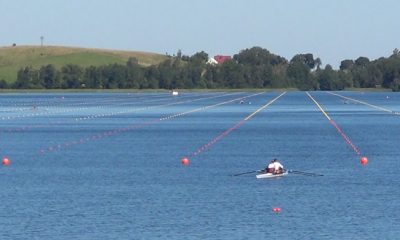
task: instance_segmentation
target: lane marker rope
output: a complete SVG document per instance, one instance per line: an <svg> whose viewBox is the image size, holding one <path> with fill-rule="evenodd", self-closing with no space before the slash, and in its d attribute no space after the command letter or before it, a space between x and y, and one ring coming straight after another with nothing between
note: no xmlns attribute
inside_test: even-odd
<svg viewBox="0 0 400 240"><path fill-rule="evenodd" d="M91 120L98 118L102 118L106 117L119 115L133 113L141 111L164 107L173 105L177 105L183 103L193 102L202 100L215 98L227 96L233 94L231 93L228 94L225 94L213 96L208 96L195 99L191 99L187 100L182 99L181 101L174 102L148 106L142 107L134 107L131 109L123 111L107 113L91 115L86 115L85 117L75 118L67 120L63 121L58 120L56 121L40 124L24 126L12 129L0 129L0 133L4 133L9 132L7 133L23 132L31 129L44 127L61 125L62 124L66 124L70 123L74 119L75 122ZM169 99L157 99L159 100L143 101L144 103L151 102L160 101L164 102ZM86 108L95 109L102 106L94 106ZM83 110L80 108L76 108L77 111Z"/></svg>
<svg viewBox="0 0 400 240"><path fill-rule="evenodd" d="M207 106L201 107L188 111L168 116L155 119L140 123L133 124L129 126L106 131L91 136L83 137L78 140L74 140L67 142L58 144L44 148L40 149L38 154L44 154L49 152L53 152L57 150L66 149L78 144L82 144L87 142L101 139L107 137L113 136L124 132L131 131L138 129L167 120L173 119L179 117L192 113L211 108L248 98L265 93L261 92L237 98L219 103ZM212 96L214 97L209 97L201 98L189 101L183 101L178 103L184 103L197 101L212 98L216 98L216 96ZM217 95L221 97L228 95L235 95L233 94L225 94L221 95ZM177 102L173 104L178 104Z"/></svg>
<svg viewBox="0 0 400 240"><path fill-rule="evenodd" d="M205 150L209 148L223 138L229 134L233 131L237 129L247 121L251 119L253 117L258 113L266 108L287 92L284 92L279 95L273 99L269 101L269 102L252 113L240 121L233 126L223 132L215 137L207 143L202 146L188 156L196 156L203 152Z"/></svg>
<svg viewBox="0 0 400 240"><path fill-rule="evenodd" d="M329 116L319 103L307 92L306 93L313 102L315 103L322 113L323 113L330 123L337 131L342 137L345 141L359 157L361 154L358 148L354 145L350 139L343 131Z"/></svg>
<svg viewBox="0 0 400 240"><path fill-rule="evenodd" d="M400 113L395 111L393 111L389 109L375 105L365 102L355 99L338 94L331 92L326 92L329 94L340 97L341 98L355 102L368 106L372 108L378 109L378 110L386 112L397 115L400 115Z"/></svg>

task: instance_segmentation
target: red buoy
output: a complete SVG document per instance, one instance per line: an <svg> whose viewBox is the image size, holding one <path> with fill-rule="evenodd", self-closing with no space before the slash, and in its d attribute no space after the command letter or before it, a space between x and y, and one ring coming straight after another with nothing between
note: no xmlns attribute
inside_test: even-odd
<svg viewBox="0 0 400 240"><path fill-rule="evenodd" d="M185 159L184 157L181 161L182 164L186 166L189 165L189 159L185 157Z"/></svg>
<svg viewBox="0 0 400 240"><path fill-rule="evenodd" d="M2 163L4 166L8 166L10 164L10 160L8 158L4 158L2 161Z"/></svg>
<svg viewBox="0 0 400 240"><path fill-rule="evenodd" d="M368 161L367 157L363 157L360 159L360 163L363 165L365 165L369 162Z"/></svg>
<svg viewBox="0 0 400 240"><path fill-rule="evenodd" d="M281 208L277 207L274 207L272 210L276 213L277 213L281 212Z"/></svg>

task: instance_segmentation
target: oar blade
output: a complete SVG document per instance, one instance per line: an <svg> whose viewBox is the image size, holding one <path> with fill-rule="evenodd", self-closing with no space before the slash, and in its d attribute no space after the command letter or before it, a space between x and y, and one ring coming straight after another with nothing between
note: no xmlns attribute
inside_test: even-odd
<svg viewBox="0 0 400 240"><path fill-rule="evenodd" d="M248 174L254 173L262 171L263 170L252 170L254 171L250 171L241 173L234 174L231 176L238 176Z"/></svg>
<svg viewBox="0 0 400 240"><path fill-rule="evenodd" d="M307 172L300 171L294 170L289 170L289 173L298 174L308 176L325 176L322 174Z"/></svg>

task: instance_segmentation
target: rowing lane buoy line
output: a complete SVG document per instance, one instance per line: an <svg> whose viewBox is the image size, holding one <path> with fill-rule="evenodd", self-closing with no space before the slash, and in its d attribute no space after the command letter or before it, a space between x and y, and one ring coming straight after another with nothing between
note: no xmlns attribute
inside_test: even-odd
<svg viewBox="0 0 400 240"><path fill-rule="evenodd" d="M360 157L361 157L361 154L359 150L351 141L347 136L341 129L329 116L326 112L316 100L307 92L306 93L309 97L317 106L320 110L325 116L331 124L338 132L343 138L347 144L349 144L356 154Z"/></svg>
<svg viewBox="0 0 400 240"><path fill-rule="evenodd" d="M154 124L184 116L185 115L200 111L236 101L265 93L266 92L261 92L237 98L219 103L207 106L201 107L191 110L184 112L163 117L140 123L133 124L129 126L122 128L118 128L100 133L90 136L84 137L78 140L62 143L44 148L38 151L40 155L51 152L58 151L62 149L70 148L75 145L82 144L87 142L101 139L123 133L124 132L131 131L145 127ZM214 96L210 97L206 97L178 102L171 103L167 105L175 105L185 103L193 102L202 100L207 99L215 98L229 95L230 96L237 94L224 94L222 95Z"/></svg>
<svg viewBox="0 0 400 240"><path fill-rule="evenodd" d="M161 118L158 120L162 121L178 117L188 114L211 108L217 107L218 106L227 104L233 102L248 98L265 93L266 92L262 92L253 94L247 96L234 99L226 101L212 105L200 107L195 109L180 113L176 114Z"/></svg>
<svg viewBox="0 0 400 240"><path fill-rule="evenodd" d="M345 99L362 104L370 107L373 108L396 115L400 115L400 113L399 112L393 111L389 109L375 105L355 99L343 96L344 95L337 94L332 92L328 92L329 94L337 96L342 98Z"/></svg>
<svg viewBox="0 0 400 240"><path fill-rule="evenodd" d="M1 117L0 120L11 120L41 116L48 116L57 114L62 113L72 113L80 111L85 111L89 109L105 109L110 107L114 105L121 105L117 103L129 103L129 99L133 100L137 100L142 97L134 98L131 97L126 99L110 99L99 101L93 101L88 102L84 99L80 102L67 103L67 102L62 103L62 105L56 105L61 103L60 102L56 103L52 103L48 105L39 105L40 109L47 109L43 112L27 113L17 114L19 115L5 116ZM74 107L70 109L66 109L65 107ZM109 105L103 105L107 103ZM163 100L168 99L167 97ZM90 105L95 104L97 105ZM81 120L83 119L78 119Z"/></svg>
<svg viewBox="0 0 400 240"><path fill-rule="evenodd" d="M75 122L82 121L92 120L97 118L101 118L109 116L113 116L131 113L147 110L149 110L155 108L159 108L172 105L175 105L187 102L191 102L200 100L205 99L209 99L231 95L233 94L225 94L221 95L208 97L204 97L196 99L184 100L184 101L168 103L159 105L155 105L143 107L138 107L123 111L93 115L88 115L84 117L79 118L75 118ZM45 124L33 125L25 126L14 129L10 129L4 130L0 129L0 134L4 132L12 133L15 132L21 132L26 131L30 129L37 128L52 126L55 126L67 123L68 123L72 120L68 120L66 121L61 121L49 122ZM92 109L96 108L105 107L103 106L94 106L96 107L92 107ZM161 99L163 100L157 100L160 101L165 101L165 99ZM84 108L89 110L89 107ZM150 101L145 101L148 102Z"/></svg>
<svg viewBox="0 0 400 240"><path fill-rule="evenodd" d="M220 134L212 139L212 140L205 144L201 147L191 154L189 156L193 157L198 155L216 143L224 137L231 133L233 131L237 129L247 121L261 111L266 108L287 92L284 92L279 95L273 99L268 102L268 103L261 107L251 114L237 123L233 126ZM189 158L185 157L183 157L187 159Z"/></svg>

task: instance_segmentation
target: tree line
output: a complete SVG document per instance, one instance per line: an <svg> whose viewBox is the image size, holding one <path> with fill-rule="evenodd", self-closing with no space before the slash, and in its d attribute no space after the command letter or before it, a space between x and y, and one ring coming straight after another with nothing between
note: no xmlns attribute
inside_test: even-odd
<svg viewBox="0 0 400 240"><path fill-rule="evenodd" d="M80 89L84 88L97 89L178 89L255 88L296 88L300 90L342 90L346 88L373 88L380 87L400 91L400 55L399 50L395 49L390 57L384 57L371 61L365 57L360 57L354 60L348 59L341 61L340 68L335 71L329 63L322 69L321 58L316 58L310 53L295 55L290 61L261 47L245 49L234 55L232 59L218 65L206 64L209 58L208 54L202 51L190 56L182 55L180 50L176 56L171 56L159 64L146 67L139 65L137 59L131 58L124 64L112 64L108 65L83 67L75 64L67 64L58 69L51 64L36 68L29 66L19 69L16 81L9 85L5 80L0 80L0 88L29 89Z"/></svg>

